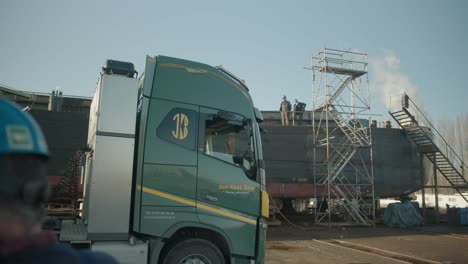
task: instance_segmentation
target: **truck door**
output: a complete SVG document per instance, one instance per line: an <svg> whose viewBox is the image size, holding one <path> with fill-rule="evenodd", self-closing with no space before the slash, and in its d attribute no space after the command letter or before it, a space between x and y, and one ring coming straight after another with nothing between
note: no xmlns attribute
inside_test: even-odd
<svg viewBox="0 0 468 264"><path fill-rule="evenodd" d="M255 152L251 120L241 115L220 110L200 107L199 120L198 165L197 190L197 214L201 223L219 227L232 239L233 254L248 255L253 256L255 252L255 237L257 220L260 210L260 185L256 180L254 164Z"/></svg>

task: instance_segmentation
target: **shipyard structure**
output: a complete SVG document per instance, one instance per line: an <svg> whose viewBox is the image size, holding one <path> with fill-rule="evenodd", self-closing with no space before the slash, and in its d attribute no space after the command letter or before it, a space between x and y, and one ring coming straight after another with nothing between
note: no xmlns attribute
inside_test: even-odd
<svg viewBox="0 0 468 264"><path fill-rule="evenodd" d="M404 197L422 189L422 207L425 207L424 194L428 172L445 179L449 186L458 193L468 202L468 183L463 175L466 166L425 115L407 95L402 95L402 102L388 114L393 118L394 127L389 121L379 127L372 117L367 75L367 53L329 49L324 49L313 54L310 68L313 78L313 94L311 102L307 102L311 110L289 113L290 126L282 126L279 111L262 111L264 121L261 125L264 162L267 178L267 190L271 200L271 214L283 209L292 209L296 212L310 213L316 223L333 222L339 214L342 220L358 224L371 226L375 224L378 199L390 197ZM48 171L50 182L55 185L53 201L75 200L83 196L80 182L86 147L91 98L62 95L58 90L49 94L18 91L10 87L0 86L0 95L16 102L35 117L44 131L52 156ZM299 113L301 117L301 125L296 120ZM434 188L437 195L437 179Z"/></svg>

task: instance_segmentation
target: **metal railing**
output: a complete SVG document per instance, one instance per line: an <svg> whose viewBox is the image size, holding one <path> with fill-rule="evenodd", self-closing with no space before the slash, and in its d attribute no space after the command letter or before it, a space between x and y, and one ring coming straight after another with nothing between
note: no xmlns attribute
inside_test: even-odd
<svg viewBox="0 0 468 264"><path fill-rule="evenodd" d="M430 129L430 131L423 129L423 132L434 142L436 142L438 150L444 154L450 161L458 172L457 168L459 168L463 171L459 172L464 178L463 172L464 173L468 167L465 164L458 154L445 139L442 135L437 129L430 121L430 120L424 113L405 92L402 96L402 108L406 108L408 111L418 123L419 126L425 128L423 127Z"/></svg>

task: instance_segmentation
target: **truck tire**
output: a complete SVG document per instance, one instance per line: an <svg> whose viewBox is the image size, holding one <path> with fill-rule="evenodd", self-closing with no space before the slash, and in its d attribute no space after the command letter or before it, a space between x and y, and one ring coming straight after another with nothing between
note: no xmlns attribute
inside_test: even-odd
<svg viewBox="0 0 468 264"><path fill-rule="evenodd" d="M172 246L163 257L162 264L218 264L225 264L225 260L223 255L219 249L215 245L210 242L206 240L200 239L188 239L180 242Z"/></svg>

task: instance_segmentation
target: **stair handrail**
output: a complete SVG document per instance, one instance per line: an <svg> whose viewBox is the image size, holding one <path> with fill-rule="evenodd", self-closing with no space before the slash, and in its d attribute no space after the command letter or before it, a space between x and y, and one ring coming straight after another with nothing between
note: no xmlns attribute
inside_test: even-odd
<svg viewBox="0 0 468 264"><path fill-rule="evenodd" d="M451 157L455 157L459 163L460 164L454 164L454 167L457 172L464 178L463 172L468 168L463 161L463 160L457 153L450 145L436 128L430 121L429 118L424 115L423 111L419 109L415 102L405 93L403 93L402 101L404 97L408 98L408 103L406 106L404 102L402 102L402 108L406 108L409 112L410 107L413 105L416 111L416 116L412 115L419 124L418 116L419 117L423 116L423 123L431 128L431 131L435 132L437 137L437 141L442 140L443 145L445 145L445 148L447 155L449 155L449 149L452 155ZM459 165L459 167L464 169L463 170L461 174L455 165ZM449 156L447 156L441 151L447 159ZM427 131L423 131L426 135L427 135Z"/></svg>

